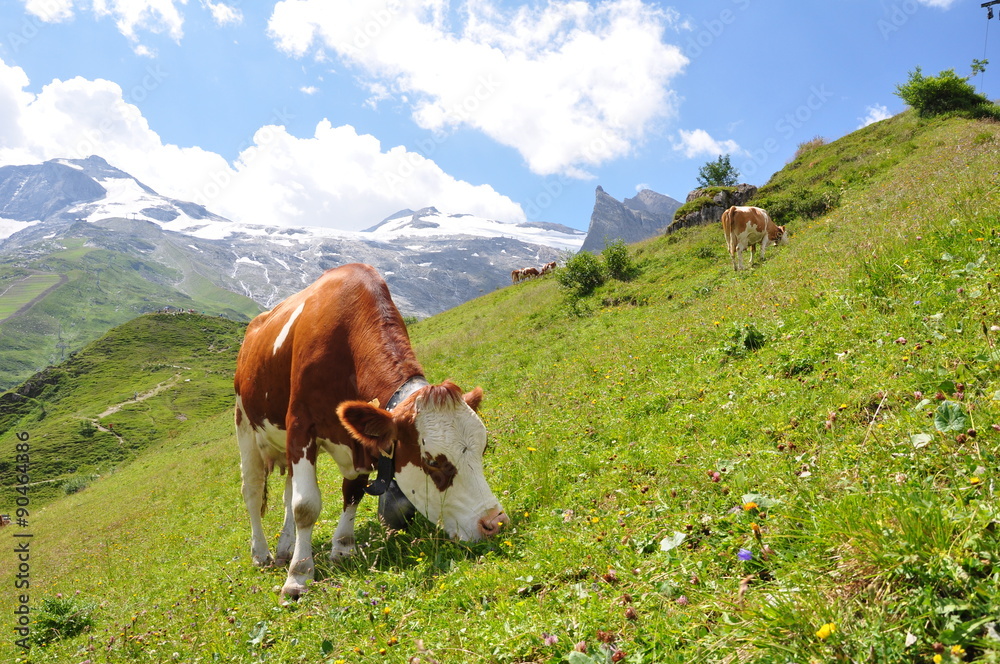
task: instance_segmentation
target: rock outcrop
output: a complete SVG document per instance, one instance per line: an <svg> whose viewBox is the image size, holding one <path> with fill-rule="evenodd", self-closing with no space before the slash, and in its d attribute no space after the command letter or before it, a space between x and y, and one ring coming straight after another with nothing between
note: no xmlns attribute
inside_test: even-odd
<svg viewBox="0 0 1000 664"><path fill-rule="evenodd" d="M749 184L740 184L735 187L716 187L695 189L687 195L685 205L692 205L692 209L684 213L670 224L666 232L672 232L681 228L716 223L720 223L723 211L734 205L739 206L747 204L757 191L757 187Z"/></svg>

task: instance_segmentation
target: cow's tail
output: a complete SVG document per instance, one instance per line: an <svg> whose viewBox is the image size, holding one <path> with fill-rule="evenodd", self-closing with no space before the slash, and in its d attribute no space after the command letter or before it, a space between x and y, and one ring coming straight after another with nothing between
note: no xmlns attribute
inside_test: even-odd
<svg viewBox="0 0 1000 664"><path fill-rule="evenodd" d="M273 463L266 463L263 478L263 487L260 513L262 517L266 514L268 503L268 482L269 476L273 468Z"/></svg>

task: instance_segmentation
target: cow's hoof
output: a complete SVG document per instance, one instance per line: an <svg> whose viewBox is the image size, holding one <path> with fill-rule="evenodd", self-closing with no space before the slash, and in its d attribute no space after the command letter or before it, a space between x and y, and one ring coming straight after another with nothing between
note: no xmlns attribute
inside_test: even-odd
<svg viewBox="0 0 1000 664"><path fill-rule="evenodd" d="M332 562L336 562L353 556L357 550L354 542L352 540L350 543L342 542L334 542L328 559Z"/></svg>
<svg viewBox="0 0 1000 664"><path fill-rule="evenodd" d="M269 552L266 556L252 555L253 565L256 567L270 567L274 565L274 560Z"/></svg>
<svg viewBox="0 0 1000 664"><path fill-rule="evenodd" d="M284 600L292 601L296 601L302 597L306 592L306 586L303 584L293 580L287 580L281 590L281 595Z"/></svg>

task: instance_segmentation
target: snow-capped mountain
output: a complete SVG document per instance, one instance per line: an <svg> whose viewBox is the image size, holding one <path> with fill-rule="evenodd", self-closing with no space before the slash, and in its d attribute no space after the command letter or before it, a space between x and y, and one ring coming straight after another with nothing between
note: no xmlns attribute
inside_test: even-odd
<svg viewBox="0 0 1000 664"><path fill-rule="evenodd" d="M310 283L327 268L354 261L372 264L385 276L399 308L406 314L428 316L509 283L511 269L550 262L579 249L587 234L558 224L538 223L509 224L470 215L446 215L431 207L416 211L404 210L363 231L354 232L316 227L291 227L245 223L223 218L198 205L165 197L96 155L85 159L56 159L41 164L0 167L0 254L36 255L57 249L61 237L85 237L90 245L154 258L173 267L180 261L214 283L246 295L268 308Z"/></svg>

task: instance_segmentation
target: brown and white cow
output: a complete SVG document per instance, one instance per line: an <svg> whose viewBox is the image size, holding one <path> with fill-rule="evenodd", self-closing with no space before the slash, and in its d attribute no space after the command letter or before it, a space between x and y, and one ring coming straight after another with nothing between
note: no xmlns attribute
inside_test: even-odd
<svg viewBox="0 0 1000 664"><path fill-rule="evenodd" d="M517 284L522 278L522 269L514 269L511 273L512 284Z"/></svg>
<svg viewBox="0 0 1000 664"><path fill-rule="evenodd" d="M750 265L754 263L754 248L760 244L760 258L764 257L766 247L772 245L788 244L785 227L776 225L765 210L757 207L745 206L733 206L723 212L721 220L728 250L732 258L734 270L744 270L742 255L745 250L750 249Z"/></svg>
<svg viewBox="0 0 1000 664"><path fill-rule="evenodd" d="M553 272L557 266L557 262L549 262L544 265L541 269L540 274L543 275Z"/></svg>
<svg viewBox="0 0 1000 664"><path fill-rule="evenodd" d="M287 473L284 492L285 518L275 554L278 564L290 563L282 594L296 599L314 577L312 530L322 508L315 467L320 449L333 456L342 476L343 511L333 537L331 560L352 554L355 548L354 517L363 494L383 492L393 478L406 499L431 521L441 526L452 537L472 541L495 535L508 519L482 473L487 430L475 412L483 398L480 387L464 395L454 383L428 384L412 350L406 328L384 281L371 266L351 263L325 272L315 283L252 320L238 357L235 379L237 436L241 455L242 491L251 522L253 564L264 566L273 562L262 524L268 474L276 467ZM378 480L368 486L368 476L378 466Z"/></svg>

